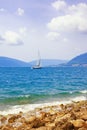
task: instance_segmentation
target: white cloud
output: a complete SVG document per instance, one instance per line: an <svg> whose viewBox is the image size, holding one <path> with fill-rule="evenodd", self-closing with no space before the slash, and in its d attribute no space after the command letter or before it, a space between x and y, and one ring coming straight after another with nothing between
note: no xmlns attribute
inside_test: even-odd
<svg viewBox="0 0 87 130"><path fill-rule="evenodd" d="M59 38L60 34L56 32L49 32L47 35L47 37L48 39L54 41L52 40L57 40Z"/></svg>
<svg viewBox="0 0 87 130"><path fill-rule="evenodd" d="M15 32L11 31L7 31L7 33L6 31L4 37L6 41L10 43L14 43L20 38L18 34Z"/></svg>
<svg viewBox="0 0 87 130"><path fill-rule="evenodd" d="M5 43L11 45L22 45L23 43L21 39L20 34L16 32L8 30L9 31L7 31L2 35L1 36L3 39L3 43Z"/></svg>
<svg viewBox="0 0 87 130"><path fill-rule="evenodd" d="M0 8L0 12L2 12L7 11L3 8Z"/></svg>
<svg viewBox="0 0 87 130"><path fill-rule="evenodd" d="M76 5L67 5L67 10L60 16L55 17L51 19L51 21L47 24L48 28L52 31L58 31L58 32L62 31L66 32L64 31L72 31L87 32L87 4L83 3L80 3ZM63 2L62 0L61 2Z"/></svg>
<svg viewBox="0 0 87 130"><path fill-rule="evenodd" d="M75 30L80 31L87 31L87 20L86 19L87 17L83 17L76 15L67 15L58 17L52 19L50 23L48 23L49 30L50 29L56 31L75 31L73 30L77 31Z"/></svg>
<svg viewBox="0 0 87 130"><path fill-rule="evenodd" d="M24 9L20 8L17 9L17 13L20 17L21 16L24 14Z"/></svg>
<svg viewBox="0 0 87 130"><path fill-rule="evenodd" d="M75 5L68 6L68 12L75 14L75 13L79 15L84 15L87 11L87 4L85 3L77 3L79 4Z"/></svg>
<svg viewBox="0 0 87 130"><path fill-rule="evenodd" d="M53 7L57 10L64 10L65 9L67 5L65 1L59 0L56 1L52 3L52 7Z"/></svg>

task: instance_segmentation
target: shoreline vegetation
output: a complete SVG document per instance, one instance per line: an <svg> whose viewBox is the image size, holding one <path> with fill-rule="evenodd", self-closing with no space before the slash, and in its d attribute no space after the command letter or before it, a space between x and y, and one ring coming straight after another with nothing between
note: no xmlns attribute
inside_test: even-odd
<svg viewBox="0 0 87 130"><path fill-rule="evenodd" d="M87 130L87 100L83 100L83 101L74 102L67 104L64 105L64 104L42 107L44 108L37 108L33 111L30 111L25 113L20 111L18 114L12 114L4 115L0 115L0 130Z"/></svg>

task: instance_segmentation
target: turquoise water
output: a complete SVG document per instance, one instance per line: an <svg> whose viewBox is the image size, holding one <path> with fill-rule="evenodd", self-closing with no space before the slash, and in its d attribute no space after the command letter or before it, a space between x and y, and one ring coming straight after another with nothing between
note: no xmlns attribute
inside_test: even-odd
<svg viewBox="0 0 87 130"><path fill-rule="evenodd" d="M75 98L80 98L82 97L87 98L87 68L85 67L50 67L48 68L37 69L25 68L0 68L0 106L5 105L16 105L27 104L31 104L55 101L67 100Z"/></svg>

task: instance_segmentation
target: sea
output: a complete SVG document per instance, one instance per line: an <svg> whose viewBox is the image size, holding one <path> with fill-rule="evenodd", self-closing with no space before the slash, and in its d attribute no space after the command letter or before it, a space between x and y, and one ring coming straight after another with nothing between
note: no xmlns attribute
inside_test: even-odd
<svg viewBox="0 0 87 130"><path fill-rule="evenodd" d="M23 68L17 67L19 68L15 67L1 67L0 70L0 114L3 114L16 113L20 111L22 111L26 112L26 111L35 109L36 107L40 107L48 105L53 105L61 103L66 103L83 100L87 100L87 67L46 67L39 69L33 69L26 67L21 67Z"/></svg>

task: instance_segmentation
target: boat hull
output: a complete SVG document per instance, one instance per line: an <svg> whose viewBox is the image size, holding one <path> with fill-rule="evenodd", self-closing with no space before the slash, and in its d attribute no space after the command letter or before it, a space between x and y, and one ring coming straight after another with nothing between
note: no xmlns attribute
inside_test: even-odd
<svg viewBox="0 0 87 130"><path fill-rule="evenodd" d="M41 67L39 66L36 66L32 67L32 69L41 69Z"/></svg>

